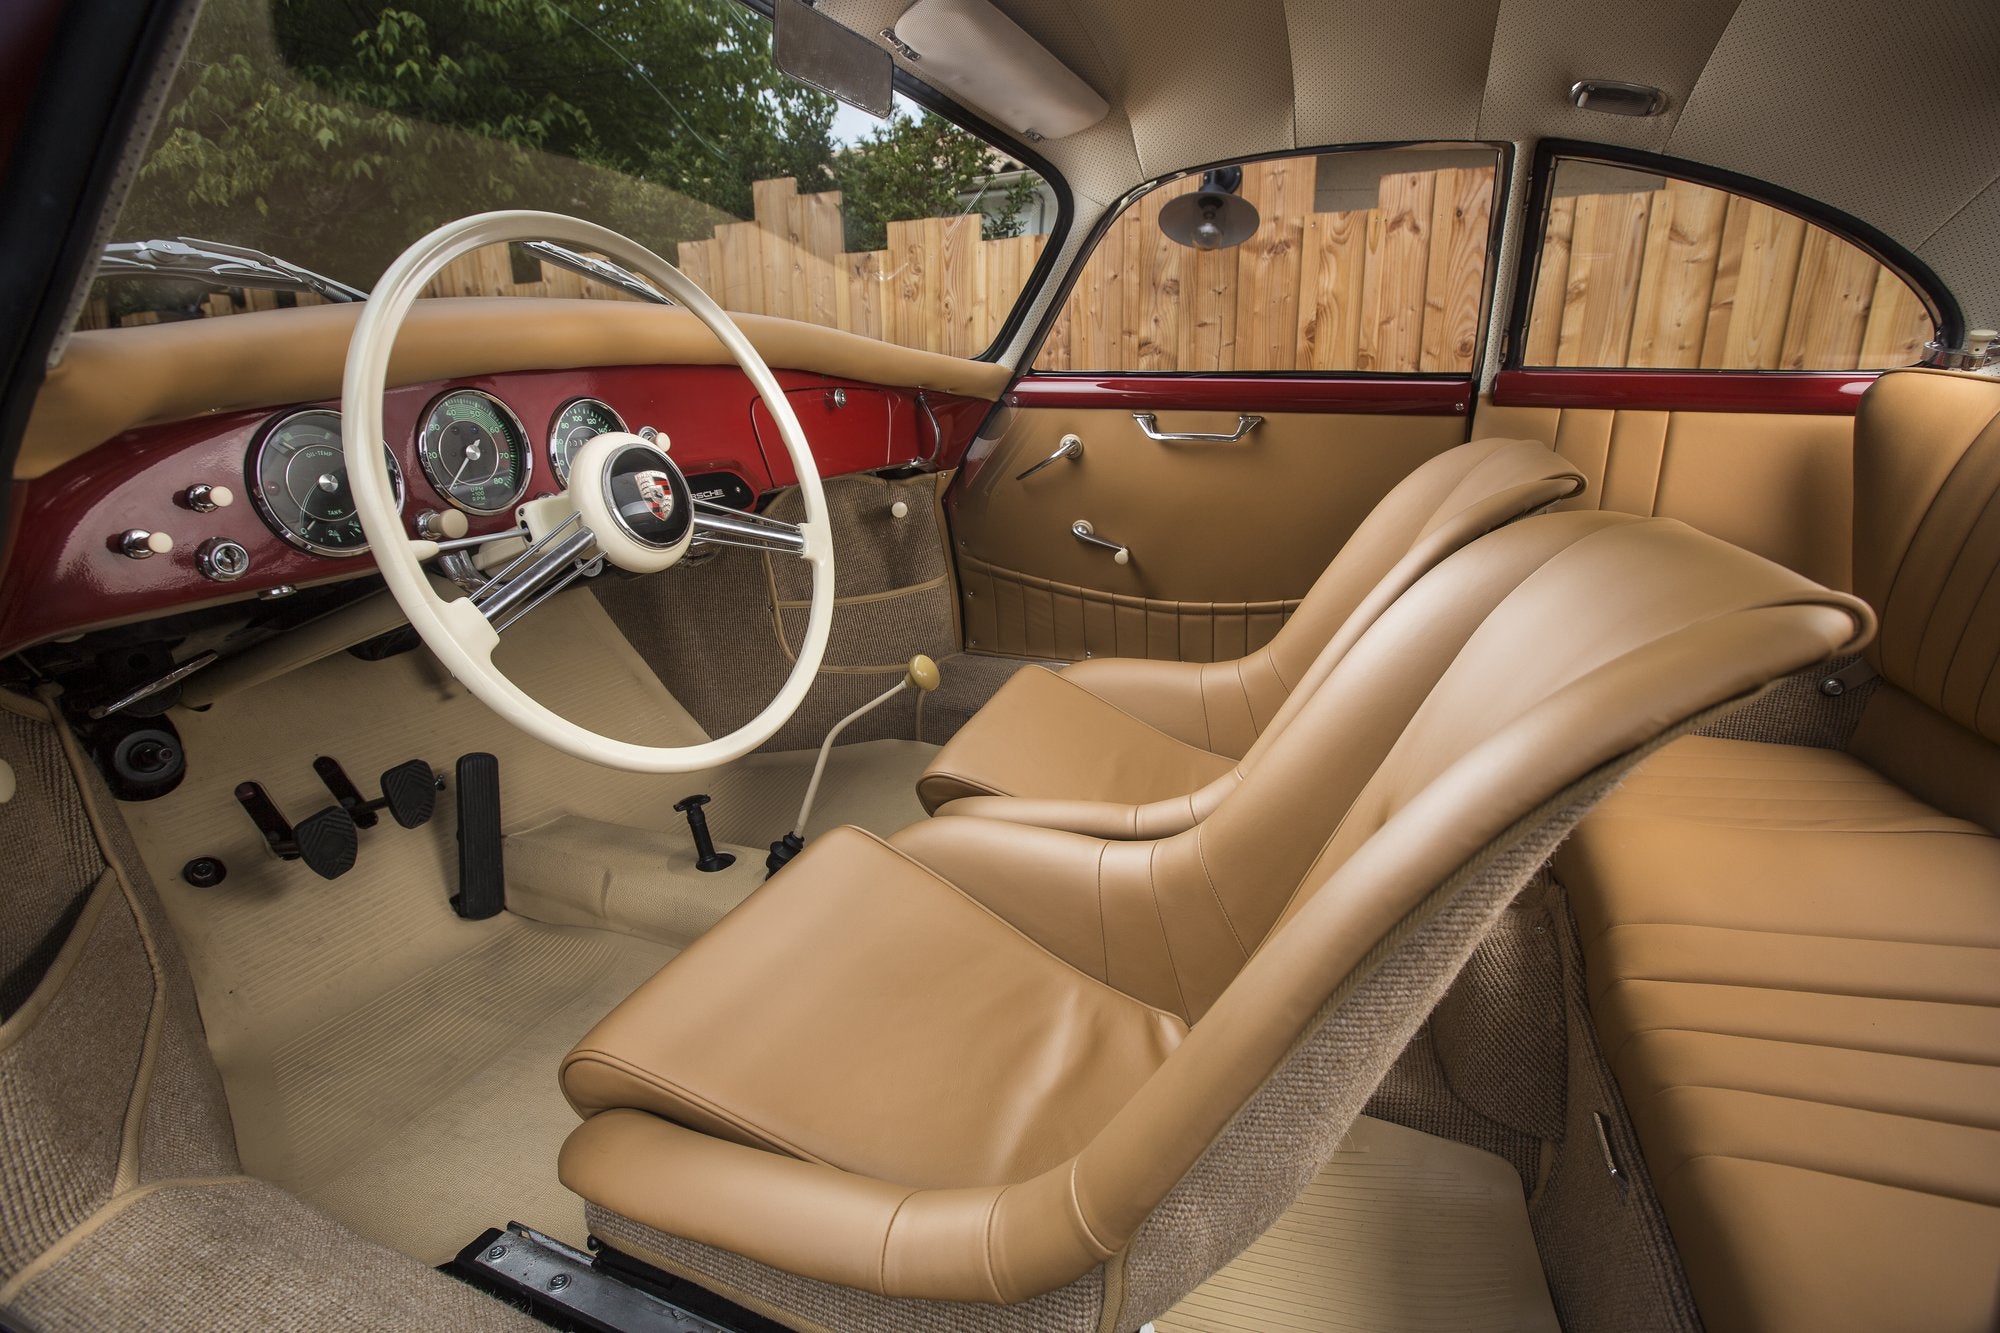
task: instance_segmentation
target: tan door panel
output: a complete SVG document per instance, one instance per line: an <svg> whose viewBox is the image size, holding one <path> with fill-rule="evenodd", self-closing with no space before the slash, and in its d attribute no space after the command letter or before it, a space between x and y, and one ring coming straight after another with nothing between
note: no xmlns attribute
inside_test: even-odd
<svg viewBox="0 0 2000 1333"><path fill-rule="evenodd" d="M1005 408L974 448L976 462L949 500L961 572L968 648L1067 659L1113 655L1212 661L1240 654L1265 642L1371 509L1407 472L1465 439L1465 419L1455 415L1272 413L1236 442L1158 442L1147 437L1128 409ZM1156 415L1160 433L1230 433L1239 426L1236 412L1161 410ZM1070 529L1079 518L1130 553L1129 564L1116 564L1111 551L1079 541ZM1050 455L1071 432L1084 442L1080 456L1055 462L1022 480L1018 475Z"/></svg>

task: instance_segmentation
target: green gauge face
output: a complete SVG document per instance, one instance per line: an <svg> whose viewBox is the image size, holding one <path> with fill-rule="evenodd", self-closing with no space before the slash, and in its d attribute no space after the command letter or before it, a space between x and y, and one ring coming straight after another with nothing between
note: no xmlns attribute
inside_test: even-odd
<svg viewBox="0 0 2000 1333"><path fill-rule="evenodd" d="M583 397L572 400L559 409L551 425L549 444L549 456L558 484L565 487L569 484L570 464L577 450L597 435L610 432L625 432L628 428L622 417L607 404L594 398Z"/></svg>
<svg viewBox="0 0 2000 1333"><path fill-rule="evenodd" d="M342 557L362 554L370 549L351 495L342 438L340 413L328 410L309 410L282 416L264 429L253 449L248 470L249 489L257 510L271 529L294 546L317 554ZM398 510L403 505L403 481L395 457L384 447Z"/></svg>
<svg viewBox="0 0 2000 1333"><path fill-rule="evenodd" d="M503 512L513 506L525 492L532 468L528 439L518 417L497 398L481 391L465 389L449 392L430 406L419 432L418 459L429 481L452 503L470 512L483 515Z"/></svg>

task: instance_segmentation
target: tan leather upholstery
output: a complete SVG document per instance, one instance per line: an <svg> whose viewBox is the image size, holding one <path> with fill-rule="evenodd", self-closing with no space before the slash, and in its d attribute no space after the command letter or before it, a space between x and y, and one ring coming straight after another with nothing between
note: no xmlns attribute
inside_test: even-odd
<svg viewBox="0 0 2000 1333"><path fill-rule="evenodd" d="M304 307L124 329L77 332L68 340L63 360L48 372L36 401L15 465L15 478L39 477L132 427L220 411L337 398L349 343L360 304ZM629 365L732 365L729 354L692 313L633 302L524 297L428 299L417 303L399 335L388 375L391 386L516 370ZM997 400L1009 377L1004 366L896 346L863 336L771 316L732 315L769 365L885 384L927 388Z"/></svg>
<svg viewBox="0 0 2000 1333"><path fill-rule="evenodd" d="M1990 1329L2000 1324L2000 803L2000 711L1990 705L2000 647L2000 382L1929 372L1886 374L1866 397L1857 424L1856 583L1883 614L1881 638L1868 651L1888 681L1870 700L1850 753L1694 737L1668 746L1584 822L1556 860L1579 924L1593 1018L1630 1112L1704 1322L1711 1330Z"/></svg>
<svg viewBox="0 0 2000 1333"><path fill-rule="evenodd" d="M808 1278L901 1299L1020 1302L1122 1263L1141 1235L1188 1247L1206 1243L1156 1211L1315 1025L1339 1020L1342 1000L1426 913L1449 911L1439 887L1540 826L1528 817L1689 718L1866 637L1871 621L1861 605L1674 522L1568 513L1510 525L1446 559L1374 621L1234 794L1198 827L1155 842L1112 842L973 819L932 820L884 845L852 831L824 837L585 1037L564 1063L564 1087L584 1115L559 1164L569 1187L620 1216ZM1132 1327L1158 1310L1118 1308L1124 1286L1107 1275L1105 1328ZM1354 1112L1367 1092L1358 1087L1316 1096Z"/></svg>
<svg viewBox="0 0 2000 1333"><path fill-rule="evenodd" d="M1854 493L1852 458L1854 423L1852 416L1729 412L1501 406L1482 396L1475 411L1472 435L1539 439L1573 462L1589 483L1586 490L1561 505L1676 518L1838 589L1853 589L1848 524Z"/></svg>
<svg viewBox="0 0 2000 1333"><path fill-rule="evenodd" d="M1039 667L1020 672L946 745L919 781L919 796L932 812L959 798L1007 796L1034 802L1017 807L984 802L962 811L1113 836L1156 836L1183 828L1215 806L1220 790L1189 802L1197 787L1232 773L1227 760L1254 760L1260 738L1283 728L1306 695L1368 626L1427 570L1477 536L1576 492L1583 483L1574 468L1545 447L1530 441L1482 440L1453 449L1420 466L1382 500L1322 574L1291 618L1267 645L1240 659L1209 664L1102 658L1074 664L1053 684ZM1167 803L1162 810L1133 810L1153 802Z"/></svg>

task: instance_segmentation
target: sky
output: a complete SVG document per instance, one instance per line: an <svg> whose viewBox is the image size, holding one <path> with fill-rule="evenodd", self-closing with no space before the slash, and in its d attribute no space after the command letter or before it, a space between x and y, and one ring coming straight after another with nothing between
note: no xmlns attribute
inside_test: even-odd
<svg viewBox="0 0 2000 1333"><path fill-rule="evenodd" d="M831 133L835 145L844 147L863 139L883 122L870 114L841 101L837 106ZM917 114L918 108L899 93L894 98L895 106L910 114Z"/></svg>

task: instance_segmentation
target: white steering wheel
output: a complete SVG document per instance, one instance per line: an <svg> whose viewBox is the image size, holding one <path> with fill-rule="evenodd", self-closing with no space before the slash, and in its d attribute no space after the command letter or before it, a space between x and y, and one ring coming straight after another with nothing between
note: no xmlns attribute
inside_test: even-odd
<svg viewBox="0 0 2000 1333"><path fill-rule="evenodd" d="M392 263L365 304L350 342L343 384L345 456L355 507L386 583L413 627L456 678L498 714L536 738L573 756L631 772L668 773L706 769L743 756L773 735L795 712L814 679L828 641L833 603L833 546L821 482L795 412L759 354L720 307L665 259L616 232L569 216L531 210L478 214L444 225L415 243ZM391 350L403 322L425 286L452 260L483 245L539 239L599 254L648 280L706 324L748 376L773 419L798 477L806 516L797 526L697 501L663 446L624 432L598 435L575 453L567 491L520 506L531 546L468 598L442 596L421 566L439 554L438 542L410 537L396 503L385 457L384 401ZM812 591L807 629L791 672L770 705L733 733L692 746L647 746L588 730L551 711L510 681L492 661L501 630L597 557L635 573L671 568L696 540L789 553L812 566Z"/></svg>

